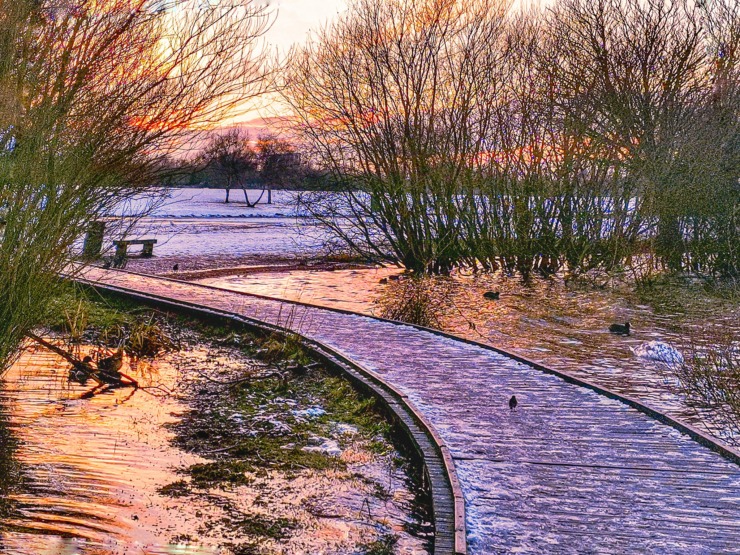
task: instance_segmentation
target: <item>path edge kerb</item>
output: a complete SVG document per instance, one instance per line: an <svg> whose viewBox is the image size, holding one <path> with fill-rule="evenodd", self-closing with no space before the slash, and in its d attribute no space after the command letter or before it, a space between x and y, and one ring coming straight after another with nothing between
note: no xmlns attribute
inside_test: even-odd
<svg viewBox="0 0 740 555"><path fill-rule="evenodd" d="M123 270L104 270L137 275L152 279L158 279L261 299L367 318L402 326L410 327L436 335L492 351L532 367L544 373L554 375L569 383L589 389L608 398L619 401L678 431L687 435L697 442L722 456L740 467L740 450L690 424L677 420L658 409L637 399L616 392L576 376L568 372L554 369L525 357L494 346L461 337L439 330L418 325L355 312L345 309L323 306L300 301L287 300L243 291L238 291L161 276Z"/></svg>
<svg viewBox="0 0 740 555"><path fill-rule="evenodd" d="M406 395L371 371L321 342L289 329L234 312L226 311L188 302L77 277L73 280L97 290L120 295L150 304L158 305L172 310L191 313L201 317L220 318L232 321L264 331L298 336L303 344L324 360L342 371L356 384L381 400L385 408L395 417L423 462L430 485L435 525L435 555L467 555L467 546L464 498L450 451L433 426ZM424 433L430 444L422 446L423 440L418 433ZM414 423L418 429L414 430Z"/></svg>

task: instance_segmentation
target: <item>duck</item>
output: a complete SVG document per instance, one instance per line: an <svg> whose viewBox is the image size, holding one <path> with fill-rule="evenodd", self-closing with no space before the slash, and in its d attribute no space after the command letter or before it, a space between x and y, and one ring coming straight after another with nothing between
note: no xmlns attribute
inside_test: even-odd
<svg viewBox="0 0 740 555"><path fill-rule="evenodd" d="M630 323L626 322L625 324L621 324L615 323L609 326L609 331L611 333L621 335L630 335Z"/></svg>
<svg viewBox="0 0 740 555"><path fill-rule="evenodd" d="M119 347L117 351L113 355L99 359L97 363L98 369L98 378L102 381L108 383L117 383L121 381L121 377L120 370L122 366L123 358L123 348Z"/></svg>
<svg viewBox="0 0 740 555"><path fill-rule="evenodd" d="M75 368L77 368L81 370L85 370L89 371L91 367L92 368L91 364L94 362L92 357L88 355L87 355L81 360L82 364L75 364Z"/></svg>
<svg viewBox="0 0 740 555"><path fill-rule="evenodd" d="M499 300L500 296L500 292L496 291L488 291L483 294L484 299L485 298L491 300Z"/></svg>
<svg viewBox="0 0 740 555"><path fill-rule="evenodd" d="M69 371L69 380L78 382L82 385L85 385L93 372L92 368L93 359L89 356L85 356L82 361L75 364L73 366Z"/></svg>

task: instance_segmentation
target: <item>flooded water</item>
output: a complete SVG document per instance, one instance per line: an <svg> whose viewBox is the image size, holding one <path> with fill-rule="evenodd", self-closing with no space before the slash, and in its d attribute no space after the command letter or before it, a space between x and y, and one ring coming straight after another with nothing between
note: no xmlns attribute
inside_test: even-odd
<svg viewBox="0 0 740 555"><path fill-rule="evenodd" d="M331 271L309 270L274 271L257 273L239 274L192 280L196 283L213 286L234 291L238 291L309 303L330 308L339 308L360 313L376 315L380 311L377 302L388 287L379 284L379 280L399 274L399 270L395 268L374 268L372 269L344 269Z"/></svg>
<svg viewBox="0 0 740 555"><path fill-rule="evenodd" d="M685 421L695 424L724 439L732 439L713 413L687 400L666 364L634 354L651 341L665 342L681 353L690 343L707 344L706 331L714 330L740 338L740 309L737 305L686 289L669 290L661 296L643 298L632 292L564 285L562 280L534 280L528 284L498 275L468 276L459 275L452 278L437 278L431 287L430 309L445 331L504 349L589 380L623 394L641 399ZM383 306L390 306L402 295L403 281L383 280L401 273L397 268L360 270L318 271L297 271L215 277L197 281L212 286L351 310L372 315L384 315ZM608 333L610 324L631 322L632 334L626 337ZM499 300L488 300L482 296L487 291L499 291Z"/></svg>
<svg viewBox="0 0 740 555"><path fill-rule="evenodd" d="M162 424L174 421L183 407L171 397L155 397L140 391L127 400L133 391L125 389L87 399L79 398L90 387L68 384L65 366L56 355L32 347L10 370L0 391L0 407L6 418L5 433L12 435L18 447L10 456L19 479L5 484L10 507L3 521L0 541L5 552L22 554L125 553L130 546L152 554L173 553L159 524L167 520L173 536L194 516L192 509L167 499L153 500L151 494L174 473L174 467L195 462L195 458L169 446L169 434L162 432ZM175 375L160 374L157 367L142 384L174 382ZM182 553L210 553L202 549L188 549ZM145 378L142 372L137 372L137 378ZM1 456L9 457L3 448Z"/></svg>
<svg viewBox="0 0 740 555"><path fill-rule="evenodd" d="M405 468L392 462L400 455L393 450L385 457L369 454L360 443L340 438L332 444L341 445L340 462L332 469L258 472L240 485L228 488L199 486L189 495L165 493L166 487L184 483L184 469L212 461L214 455L201 456L177 446L175 429L192 410L191 393L208 370L236 372L252 364L228 349L217 351L197 345L150 363L125 364L122 371L136 378L143 390L120 389L81 399L91 387L67 381L68 365L55 355L31 346L0 381L0 552L16 555L79 555L147 554L209 555L259 553L348 553L387 534L404 553L427 554L428 523L425 529ZM235 427L242 417L232 413ZM291 414L278 406L279 414Z"/></svg>

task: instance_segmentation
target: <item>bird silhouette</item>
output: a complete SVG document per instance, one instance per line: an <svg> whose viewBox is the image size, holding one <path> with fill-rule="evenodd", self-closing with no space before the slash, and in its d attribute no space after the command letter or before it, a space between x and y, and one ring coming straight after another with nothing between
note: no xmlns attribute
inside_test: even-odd
<svg viewBox="0 0 740 555"><path fill-rule="evenodd" d="M175 273L176 272L179 270L179 264L177 263L173 265L172 269Z"/></svg>
<svg viewBox="0 0 740 555"><path fill-rule="evenodd" d="M82 361L75 363L69 372L69 381L76 381L82 385L86 384L91 375L93 359L89 356L85 356Z"/></svg>
<svg viewBox="0 0 740 555"><path fill-rule="evenodd" d="M500 296L500 292L496 291L488 291L483 294L484 299L485 298L491 300L499 300Z"/></svg>
<svg viewBox="0 0 740 555"><path fill-rule="evenodd" d="M119 347L117 351L108 357L102 358L98 361L98 370L111 374L114 374L120 370L123 365L123 347Z"/></svg>
<svg viewBox="0 0 740 555"><path fill-rule="evenodd" d="M123 348L119 347L117 351L110 356L98 360L98 371L97 378L102 382L116 385L121 383L121 374L119 371L123 365Z"/></svg>
<svg viewBox="0 0 740 555"><path fill-rule="evenodd" d="M510 410L514 410L517 407L518 403L517 399L515 395L512 395L512 396L509 401L509 406Z"/></svg>
<svg viewBox="0 0 740 555"><path fill-rule="evenodd" d="M620 335L630 335L630 323L626 322L625 324L616 324L618 323L612 324L609 328L609 332Z"/></svg>

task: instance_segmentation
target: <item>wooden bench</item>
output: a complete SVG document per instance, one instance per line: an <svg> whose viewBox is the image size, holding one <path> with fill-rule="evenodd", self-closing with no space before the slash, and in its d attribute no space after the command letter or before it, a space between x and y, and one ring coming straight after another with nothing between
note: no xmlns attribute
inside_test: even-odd
<svg viewBox="0 0 740 555"><path fill-rule="evenodd" d="M127 249L129 245L143 245L141 256L147 258L153 256L153 249L158 240L155 239L123 239L119 240L114 240L113 243L116 248L114 258L115 261L122 261L126 259L128 255Z"/></svg>

